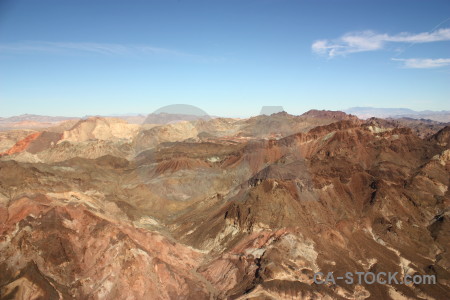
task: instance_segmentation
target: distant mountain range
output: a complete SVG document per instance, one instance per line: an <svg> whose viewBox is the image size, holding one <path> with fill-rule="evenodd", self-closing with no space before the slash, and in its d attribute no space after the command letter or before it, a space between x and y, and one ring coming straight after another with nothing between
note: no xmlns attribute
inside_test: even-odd
<svg viewBox="0 0 450 300"><path fill-rule="evenodd" d="M353 107L348 109L344 110L344 112L355 115L359 118L364 119L373 117L382 118L404 118L423 119L427 119L436 121L441 122L450 122L450 111L432 111L428 110L422 111L415 111L410 109L404 108L385 108L363 107Z"/></svg>
<svg viewBox="0 0 450 300"><path fill-rule="evenodd" d="M450 122L450 111L432 111L428 110L422 111L416 111L405 108L385 108L363 107L353 107L342 111L348 114L354 115L361 119L367 119L372 117L381 118L387 118L400 119L404 118L419 119L423 119L446 123ZM47 116L31 114L21 114L23 115L8 117L4 118L0 117L0 130L43 128L50 126L63 121L85 119L91 116L86 116L81 118L75 117L53 116ZM209 116L191 115L176 113L157 112L149 115L139 114L118 114L113 117L122 119L132 124L141 124L145 123L160 124L165 124L175 122L181 120L186 120L190 121L200 119L204 119L217 118L217 116Z"/></svg>
<svg viewBox="0 0 450 300"><path fill-rule="evenodd" d="M46 116L30 114L21 114L23 115L9 117L5 118L0 117L0 123L7 123L28 122L41 122L48 123L64 121L74 119L80 119L75 117L52 116Z"/></svg>

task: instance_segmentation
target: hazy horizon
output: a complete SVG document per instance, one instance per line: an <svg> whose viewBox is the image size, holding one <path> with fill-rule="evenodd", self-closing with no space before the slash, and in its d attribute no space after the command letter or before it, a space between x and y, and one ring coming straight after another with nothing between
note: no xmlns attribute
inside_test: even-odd
<svg viewBox="0 0 450 300"><path fill-rule="evenodd" d="M290 114L300 114L311 109L341 110L357 106L408 108L415 110L450 110L450 1L444 1L295 1L132 1L54 1L9 0L0 2L0 100L3 117L24 114L76 116L103 114L108 115L135 112L151 112L165 105L177 103L189 103L205 110L208 114L226 116L257 115L263 105L283 106Z"/></svg>
<svg viewBox="0 0 450 300"><path fill-rule="evenodd" d="M103 117L121 117L146 116L150 114L156 114L161 113L156 110L152 112L145 112L135 113L131 112L103 114L102 113L79 115L74 115L66 114L68 115L58 114L37 114L26 112L20 114L14 115L0 115L0 118L7 118L23 116L30 115L53 117L81 118L98 116ZM349 107L351 108L332 110L335 111L341 111L350 114L349 110L354 109L362 109L385 110L410 110L415 113L439 113L441 112L446 113L450 112L449 110L425 110L419 111L404 107ZM205 116L206 115L214 117L237 118L247 118L256 116L262 114L261 108L253 114L231 115L213 115L206 112ZM283 111L289 114L294 115L300 115L305 113L311 110L328 110L326 109L318 109L314 108L303 111L299 113L292 113L283 108ZM181 114L192 115L188 112L173 112L173 114Z"/></svg>

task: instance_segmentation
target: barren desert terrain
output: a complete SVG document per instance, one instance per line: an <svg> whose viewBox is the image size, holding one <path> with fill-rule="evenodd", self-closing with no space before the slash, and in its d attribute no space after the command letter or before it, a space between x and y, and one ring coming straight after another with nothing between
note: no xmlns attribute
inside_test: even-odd
<svg viewBox="0 0 450 300"><path fill-rule="evenodd" d="M154 124L131 124L118 118L93 117L39 130L13 130L1 132L0 185L0 293L2 299L450 299L450 196L448 188L450 177L450 126L436 122L428 126L411 121L375 119L362 120L339 111L310 111L298 116L281 113L244 119L216 118ZM313 279L315 272L342 274L349 272L398 272L400 277L409 274L435 275L438 281L432 285L416 284L316 284Z"/></svg>

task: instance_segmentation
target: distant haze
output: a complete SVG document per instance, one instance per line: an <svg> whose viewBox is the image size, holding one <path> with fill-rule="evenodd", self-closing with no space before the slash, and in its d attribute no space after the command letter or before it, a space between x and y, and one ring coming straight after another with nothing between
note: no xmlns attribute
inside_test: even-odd
<svg viewBox="0 0 450 300"><path fill-rule="evenodd" d="M270 115L276 113L283 112L284 110L282 106L263 106L260 113L262 115Z"/></svg>
<svg viewBox="0 0 450 300"><path fill-rule="evenodd" d="M355 115L361 119L365 119L373 117L384 118L404 118L423 119L427 119L442 122L450 122L450 111L432 111L428 110L424 111L415 111L410 109L404 108L385 108L363 107L354 107L344 110L344 112Z"/></svg>
<svg viewBox="0 0 450 300"><path fill-rule="evenodd" d="M230 117L226 115L211 116L203 110L192 105L182 104L175 104L162 107L147 115L135 113L122 114L115 114L114 117L124 119L130 123L139 124L145 123L152 124L164 124L179 121L189 121L201 119L206 120L219 117ZM365 107L351 107L351 108L340 110L346 113L354 115L361 119L367 119L372 117L383 118L400 118L427 119L440 122L450 122L450 111L433 111L429 110L423 111L417 111L406 108L387 108ZM78 117L53 116L26 114L23 115L8 117L9 118L0 117L0 124L5 124L21 122L58 122L71 119L75 119ZM260 114L265 115L286 111L282 106L263 106L260 111ZM241 113L247 117L257 116L257 113L241 111ZM293 112L287 111L288 113L296 115ZM99 114L95 116L109 116Z"/></svg>
<svg viewBox="0 0 450 300"><path fill-rule="evenodd" d="M124 114L136 112L146 115L168 104L184 102L200 107L209 115L232 117L245 117L258 115L262 106L282 106L286 112L298 115L311 109L338 110L357 106L406 107L416 110L450 110L450 0L368 1L300 1L296 0L274 1L249 0L205 1L194 0L136 1L102 1L0 0L0 104L2 116L29 114L74 116Z"/></svg>

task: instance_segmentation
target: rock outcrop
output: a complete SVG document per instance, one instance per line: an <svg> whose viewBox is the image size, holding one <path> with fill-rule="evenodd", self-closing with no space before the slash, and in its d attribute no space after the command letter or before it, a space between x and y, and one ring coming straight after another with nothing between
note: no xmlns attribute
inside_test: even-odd
<svg viewBox="0 0 450 300"><path fill-rule="evenodd" d="M310 111L301 117L281 113L242 120L226 119L198 120L173 124L136 127L114 120L92 119L81 121L63 134L56 132L37 132L23 139L0 158L0 297L6 299L352 299L450 299L450 155L448 127L421 135L416 134L416 129L374 119L363 121L340 112ZM407 275L436 275L436 284L348 284L339 279L336 283L318 284L313 281L315 272L333 272L337 278L348 272L398 272L398 280Z"/></svg>

